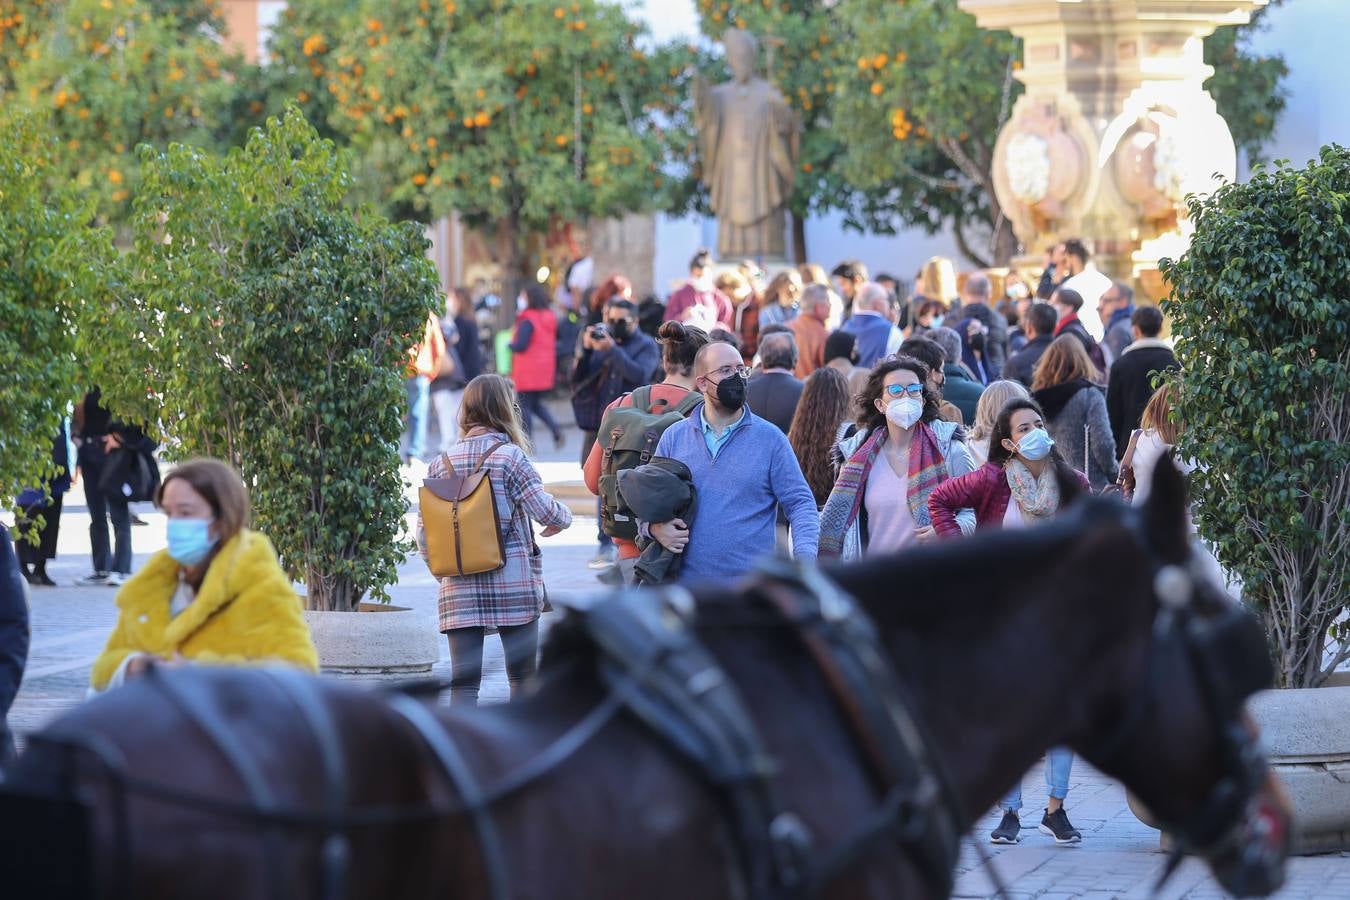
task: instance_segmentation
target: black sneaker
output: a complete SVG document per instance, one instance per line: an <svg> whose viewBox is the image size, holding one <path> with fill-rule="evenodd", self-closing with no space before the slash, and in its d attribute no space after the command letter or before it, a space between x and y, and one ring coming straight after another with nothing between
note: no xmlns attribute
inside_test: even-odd
<svg viewBox="0 0 1350 900"><path fill-rule="evenodd" d="M1082 838L1081 832L1072 826L1062 806L1053 814L1046 812L1038 829L1043 833L1052 836L1058 844L1069 844L1081 842Z"/></svg>
<svg viewBox="0 0 1350 900"><path fill-rule="evenodd" d="M106 572L96 571L75 581L76 586L105 586L108 581L110 573Z"/></svg>
<svg viewBox="0 0 1350 900"><path fill-rule="evenodd" d="M997 828L993 830L990 836L991 842L997 844L1017 844L1020 840L1020 821L1017 813L1006 809Z"/></svg>

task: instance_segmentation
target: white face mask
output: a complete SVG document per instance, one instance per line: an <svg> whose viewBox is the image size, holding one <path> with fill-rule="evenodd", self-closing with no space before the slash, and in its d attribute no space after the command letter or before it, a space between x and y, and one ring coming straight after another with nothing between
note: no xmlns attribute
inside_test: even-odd
<svg viewBox="0 0 1350 900"><path fill-rule="evenodd" d="M516 303L516 307L518 311L522 312L528 308L528 300L523 296L518 296Z"/></svg>
<svg viewBox="0 0 1350 900"><path fill-rule="evenodd" d="M906 430L911 428L921 419L923 412L923 404L921 400L910 397L904 397L887 404L886 415L889 421Z"/></svg>

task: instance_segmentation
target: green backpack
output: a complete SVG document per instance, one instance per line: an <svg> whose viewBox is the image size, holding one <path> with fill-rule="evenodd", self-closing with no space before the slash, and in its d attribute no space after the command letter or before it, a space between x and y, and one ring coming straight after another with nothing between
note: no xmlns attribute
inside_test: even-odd
<svg viewBox="0 0 1350 900"><path fill-rule="evenodd" d="M662 433L669 427L684 419L703 398L698 392L691 391L674 406L665 401L657 401L654 409L652 403L652 386L648 385L631 392L631 406L617 406L605 412L596 438L603 452L599 485L602 504L601 527L604 533L612 537L634 540L638 533L638 522L618 492L618 473L647 463L654 455Z"/></svg>

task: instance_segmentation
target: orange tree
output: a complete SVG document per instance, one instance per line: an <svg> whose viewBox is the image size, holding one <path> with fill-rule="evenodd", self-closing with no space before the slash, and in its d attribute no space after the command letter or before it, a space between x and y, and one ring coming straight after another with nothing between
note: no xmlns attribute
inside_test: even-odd
<svg viewBox="0 0 1350 900"><path fill-rule="evenodd" d="M1017 252L1017 241L993 191L991 168L995 140L1021 87L1012 76L1020 56L1020 42L1007 33L981 30L971 15L958 10L956 0L915 0L899 5L890 0L843 0L836 9L843 25L853 33L851 72L839 82L835 117L851 123L847 149L840 164L843 177L859 189L853 198L853 219L874 231L890 231L895 220L933 232L948 226L963 254L979 265L1004 264Z"/></svg>
<svg viewBox="0 0 1350 900"><path fill-rule="evenodd" d="M217 144L232 132L237 115L235 86L242 62L221 45L224 27L216 0L6 0L0 4L0 85L7 101L48 113L61 147L60 173L96 201L100 218L120 221L128 215L128 203L138 178L139 165L134 150L142 142L163 146L174 140L205 146Z"/></svg>
<svg viewBox="0 0 1350 900"><path fill-rule="evenodd" d="M836 117L833 100L840 84L850 76L847 34L832 5L813 0L734 2L727 0L698 0L701 30L710 38L717 40L728 27L742 27L755 35L763 48L760 63L766 78L778 87L801 121L803 129L799 167L789 204L793 222L793 253L798 262L806 261L804 222L810 211L847 207L846 199L851 192L837 164L852 133L848 121Z"/></svg>
<svg viewBox="0 0 1350 900"><path fill-rule="evenodd" d="M689 201L688 176L676 164L688 137L684 84L690 73L688 49L644 50L641 30L616 3L599 0L357 0L328 4L295 2L272 43L277 65L271 83L350 142L356 153L364 192L392 214L429 220L454 210L466 221L498 236L508 278L524 278L532 270L528 239L558 221L611 216L643 208L665 208Z"/></svg>

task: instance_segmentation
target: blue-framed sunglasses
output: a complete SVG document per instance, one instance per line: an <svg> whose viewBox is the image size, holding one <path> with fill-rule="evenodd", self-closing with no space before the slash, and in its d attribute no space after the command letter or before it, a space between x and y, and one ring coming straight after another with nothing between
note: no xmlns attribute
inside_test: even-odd
<svg viewBox="0 0 1350 900"><path fill-rule="evenodd" d="M923 384L917 384L905 385L892 384L886 386L886 393L892 397L899 397L905 394L915 398L921 398L923 395Z"/></svg>

